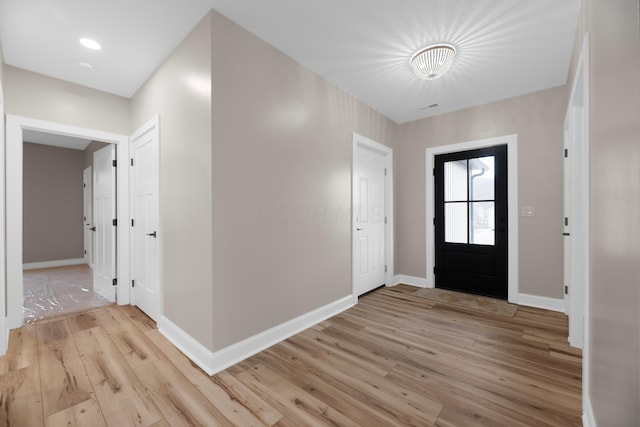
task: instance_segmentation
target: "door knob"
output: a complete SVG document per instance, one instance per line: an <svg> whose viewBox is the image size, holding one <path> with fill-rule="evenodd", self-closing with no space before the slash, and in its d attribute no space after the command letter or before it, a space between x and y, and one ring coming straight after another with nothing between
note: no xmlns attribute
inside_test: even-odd
<svg viewBox="0 0 640 427"><path fill-rule="evenodd" d="M153 233L147 233L147 236L150 236L156 238L157 236L156 231L151 232Z"/></svg>
<svg viewBox="0 0 640 427"><path fill-rule="evenodd" d="M362 228L357 228L356 231L361 231L365 229Z"/></svg>
<svg viewBox="0 0 640 427"><path fill-rule="evenodd" d="M90 230L95 232L96 231L96 227L94 226L90 228Z"/></svg>

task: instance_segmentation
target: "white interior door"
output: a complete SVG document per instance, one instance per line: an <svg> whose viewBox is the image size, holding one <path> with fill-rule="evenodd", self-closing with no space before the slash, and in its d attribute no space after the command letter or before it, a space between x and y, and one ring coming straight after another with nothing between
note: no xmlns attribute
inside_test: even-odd
<svg viewBox="0 0 640 427"><path fill-rule="evenodd" d="M160 247L159 220L159 137L157 118L144 126L131 137L131 144L132 222L132 269L133 303L152 318L158 320L160 309Z"/></svg>
<svg viewBox="0 0 640 427"><path fill-rule="evenodd" d="M563 231L564 247L564 278L566 289L568 293L565 297L568 305L569 329L569 344L582 349L584 345L584 313L586 272L587 266L585 261L588 256L588 248L585 231L588 227L585 216L585 185L588 185L583 175L584 150L583 127L583 111L581 107L570 106L565 122L564 159L564 227Z"/></svg>
<svg viewBox="0 0 640 427"><path fill-rule="evenodd" d="M355 213L353 237L355 241L354 260L354 291L356 295L360 295L385 284L385 254L386 250L385 239L385 217L386 213L385 198L385 155L360 145L356 151L356 166L354 176L354 207Z"/></svg>
<svg viewBox="0 0 640 427"><path fill-rule="evenodd" d="M93 242L94 234L91 229L93 221L92 205L93 199L92 189L93 187L93 175L92 167L90 166L83 170L83 220L84 242L84 258L89 267L93 269Z"/></svg>
<svg viewBox="0 0 640 427"><path fill-rule="evenodd" d="M111 301L115 301L115 288L113 281L116 277L116 227L113 222L116 218L116 170L114 163L116 156L116 148L113 144L94 152L93 199L93 223L92 230L94 230L94 291Z"/></svg>

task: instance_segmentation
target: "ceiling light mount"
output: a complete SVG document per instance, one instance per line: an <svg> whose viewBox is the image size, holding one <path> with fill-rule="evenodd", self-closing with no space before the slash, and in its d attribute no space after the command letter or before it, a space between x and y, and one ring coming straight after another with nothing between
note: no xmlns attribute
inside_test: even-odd
<svg viewBox="0 0 640 427"><path fill-rule="evenodd" d="M411 58L409 62L413 71L419 79L432 80L439 78L447 72L451 67L454 61L456 53L455 47L449 44L442 43L425 47L417 51Z"/></svg>

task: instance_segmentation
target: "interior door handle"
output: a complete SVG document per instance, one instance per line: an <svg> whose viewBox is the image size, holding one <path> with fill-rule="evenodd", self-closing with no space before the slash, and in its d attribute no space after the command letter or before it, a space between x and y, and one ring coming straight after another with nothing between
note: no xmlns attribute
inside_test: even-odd
<svg viewBox="0 0 640 427"><path fill-rule="evenodd" d="M145 235L150 236L156 238L157 236L156 231L151 232L153 233L148 233Z"/></svg>
<svg viewBox="0 0 640 427"><path fill-rule="evenodd" d="M95 232L96 231L96 227L94 226L90 228L90 230Z"/></svg>
<svg viewBox="0 0 640 427"><path fill-rule="evenodd" d="M356 231L361 231L365 229L362 228L357 228Z"/></svg>

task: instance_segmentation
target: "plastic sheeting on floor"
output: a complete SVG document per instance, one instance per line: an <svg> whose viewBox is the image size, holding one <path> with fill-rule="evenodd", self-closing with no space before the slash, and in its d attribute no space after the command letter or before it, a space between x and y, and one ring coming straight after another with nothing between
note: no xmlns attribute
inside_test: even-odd
<svg viewBox="0 0 640 427"><path fill-rule="evenodd" d="M24 285L23 290L24 300L23 307L24 323L32 323L46 318L79 311L84 311L110 304L110 301L93 291L93 273L88 265L75 265L77 266L62 267L24 271Z"/></svg>

